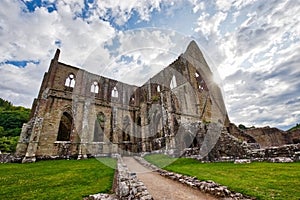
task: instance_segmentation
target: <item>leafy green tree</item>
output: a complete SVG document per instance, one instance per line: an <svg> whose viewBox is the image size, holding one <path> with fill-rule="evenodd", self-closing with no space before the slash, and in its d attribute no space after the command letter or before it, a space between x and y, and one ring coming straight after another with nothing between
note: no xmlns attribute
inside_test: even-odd
<svg viewBox="0 0 300 200"><path fill-rule="evenodd" d="M6 135L6 133L3 127L1 125L0 128L0 137L2 137Z"/></svg>
<svg viewBox="0 0 300 200"><path fill-rule="evenodd" d="M244 125L242 124L239 124L238 127L239 129L244 130L248 128Z"/></svg>
<svg viewBox="0 0 300 200"><path fill-rule="evenodd" d="M0 151L3 152L11 153L15 152L16 148L19 138L18 136L14 137L1 137L0 140Z"/></svg>
<svg viewBox="0 0 300 200"><path fill-rule="evenodd" d="M4 110L8 110L12 108L13 107L12 103L8 101L1 98L0 99L0 108L2 108Z"/></svg>
<svg viewBox="0 0 300 200"><path fill-rule="evenodd" d="M0 112L0 126L1 126L6 130L18 128L21 128L23 124L27 122L29 118L29 110L12 110L8 111L4 111Z"/></svg>
<svg viewBox="0 0 300 200"><path fill-rule="evenodd" d="M1 98L0 99L0 151L3 152L7 152L11 153L15 151L19 136L20 135L23 124L24 123L25 123L29 120L30 110L30 109L19 106L15 106L10 102Z"/></svg>

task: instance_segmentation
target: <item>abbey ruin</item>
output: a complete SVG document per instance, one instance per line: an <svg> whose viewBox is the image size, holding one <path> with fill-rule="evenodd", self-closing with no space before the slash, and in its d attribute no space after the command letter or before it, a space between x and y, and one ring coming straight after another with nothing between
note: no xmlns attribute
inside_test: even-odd
<svg viewBox="0 0 300 200"><path fill-rule="evenodd" d="M213 81L213 76L201 52L195 42L191 42L185 53L179 56L177 60L151 78L140 87L128 84L90 73L82 69L58 62L60 52L58 49L51 63L49 69L45 74L38 96L34 101L30 121L23 128L20 141L17 148L17 155L25 155L27 159L34 159L38 156L49 156L64 155L84 157L88 155L106 155L117 153L129 155L135 153L147 152L155 150L163 150L174 153L188 147L193 143L194 133L187 132L183 125L201 122L214 122L219 123L223 126L228 126L228 120L225 107L219 87Z"/></svg>
<svg viewBox="0 0 300 200"><path fill-rule="evenodd" d="M33 162L37 159L58 157L65 158L85 158L89 156L110 156L114 154L132 155L155 151L173 155L195 156L212 160L226 156L231 156L241 158L253 155L252 147L259 148L265 145L256 143L263 140L254 134L242 132L234 125L230 123L220 89L213 79L213 75L200 50L193 40L188 46L185 52L178 57L175 61L140 86L131 85L95 74L90 73L82 69L59 62L60 50L57 50L50 64L49 70L45 73L38 96L33 102L30 121L23 126L16 152L17 156L23 157L23 162ZM272 143L277 144L275 138Z"/></svg>

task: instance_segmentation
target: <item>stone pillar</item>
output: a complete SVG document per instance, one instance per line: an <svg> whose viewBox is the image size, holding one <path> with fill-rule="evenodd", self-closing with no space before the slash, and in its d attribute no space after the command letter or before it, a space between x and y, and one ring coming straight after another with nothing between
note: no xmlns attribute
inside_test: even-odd
<svg viewBox="0 0 300 200"><path fill-rule="evenodd" d="M42 129L43 119L38 117L36 118L35 118L31 135L29 145L28 143L27 151L24 158L23 157L22 163L33 162L37 161L36 160L36 153L38 145L40 134Z"/></svg>
<svg viewBox="0 0 300 200"><path fill-rule="evenodd" d="M80 141L79 152L78 159L83 159L87 158L88 150L87 151L88 138L88 134L90 130L89 123L89 115L90 111L91 101L90 99L86 98L84 103L83 110L82 127L82 129Z"/></svg>

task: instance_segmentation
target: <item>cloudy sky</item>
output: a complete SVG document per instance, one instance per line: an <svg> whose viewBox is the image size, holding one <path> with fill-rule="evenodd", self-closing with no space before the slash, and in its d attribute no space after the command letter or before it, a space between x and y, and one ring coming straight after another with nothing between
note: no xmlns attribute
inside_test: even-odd
<svg viewBox="0 0 300 200"><path fill-rule="evenodd" d="M14 0L0 0L0 97L9 100L14 104L30 107L33 100L37 95L44 72L48 69L49 63L57 48L61 49L60 61L83 68L91 72L103 75L130 83L138 85L172 62L179 54L183 53L189 41L195 40L204 54L215 75L218 82L223 88L226 105L231 121L237 124L241 123L250 126L264 126L268 125L286 129L300 122L300 3L295 0L214 0L149 0L145 1L137 0Z"/></svg>

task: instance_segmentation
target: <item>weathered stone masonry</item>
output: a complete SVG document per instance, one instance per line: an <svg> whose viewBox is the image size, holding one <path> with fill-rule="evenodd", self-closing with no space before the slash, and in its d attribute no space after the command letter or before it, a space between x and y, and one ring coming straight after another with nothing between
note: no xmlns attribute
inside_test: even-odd
<svg viewBox="0 0 300 200"><path fill-rule="evenodd" d="M185 53L179 56L177 60L150 79L140 87L124 83L88 72L82 69L65 64L58 61L60 52L58 49L50 64L49 70L45 73L38 96L33 103L30 122L24 124L18 145L16 154L24 157L23 162L30 162L43 157L71 157L104 156L116 153L126 155L157 150L163 150L164 152L175 153L189 147L191 142L188 138L193 138L193 134L180 125L184 124L202 122L208 122L219 123L223 126L228 126L229 122L225 107L219 87L214 83L212 74L201 52L195 42L191 42Z"/></svg>

